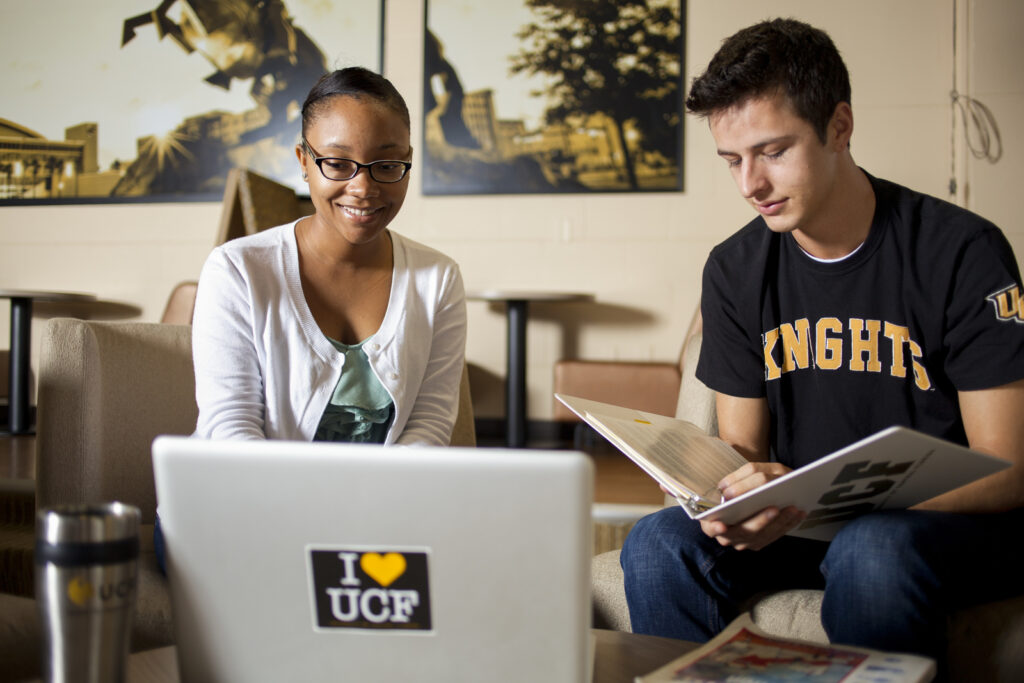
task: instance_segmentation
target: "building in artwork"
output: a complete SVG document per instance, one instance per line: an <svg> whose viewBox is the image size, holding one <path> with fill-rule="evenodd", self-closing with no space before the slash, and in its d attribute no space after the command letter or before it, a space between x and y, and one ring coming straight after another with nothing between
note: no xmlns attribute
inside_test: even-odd
<svg viewBox="0 0 1024 683"><path fill-rule="evenodd" d="M462 120L479 147L470 154L476 158L493 162L508 162L525 155L536 161L550 181L573 180L591 188L624 189L628 186L625 165L626 156L614 120L602 113L571 117L563 122L547 123L535 129L528 129L522 120L499 119L496 114L493 89L465 92L462 101ZM646 186L656 187L661 181L669 188L674 183L675 169L670 160L654 158L655 168L637 158L637 171L643 178ZM631 155L640 156L638 134L630 121L626 126L626 140ZM436 138L428 141L436 144L445 142L437 134L439 128L430 128ZM659 181L659 176L664 176L667 180Z"/></svg>
<svg viewBox="0 0 1024 683"><path fill-rule="evenodd" d="M496 128L496 119L493 95L493 91L488 89L465 93L462 105L462 118L470 132L479 144L481 150L488 152L496 152L498 148L498 138Z"/></svg>
<svg viewBox="0 0 1024 683"><path fill-rule="evenodd" d="M98 123L82 123L65 129L65 140L50 140L23 125L0 118L0 199L50 199L108 196L121 174L116 170L101 172L98 165Z"/></svg>

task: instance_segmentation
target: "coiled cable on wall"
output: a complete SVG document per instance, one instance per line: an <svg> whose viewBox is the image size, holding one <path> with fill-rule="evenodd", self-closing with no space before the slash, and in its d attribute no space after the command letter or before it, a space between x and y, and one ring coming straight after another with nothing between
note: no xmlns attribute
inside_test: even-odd
<svg viewBox="0 0 1024 683"><path fill-rule="evenodd" d="M950 94L955 118L958 112L964 127L966 144L972 155L978 159L985 159L992 163L996 163L1001 158L1003 149L998 125L994 116L989 108L981 102L968 96L964 95L953 89Z"/></svg>
<svg viewBox="0 0 1024 683"><path fill-rule="evenodd" d="M952 199L958 192L957 146L956 142L958 117L963 124L966 147L974 158L986 160L993 164L999 161L1003 152L1001 137L996 119L989 108L978 100L959 92L957 85L958 67L959 12L958 0L952 0L952 64L950 100L951 104L950 151L950 169L949 192ZM962 201L966 202L966 193Z"/></svg>

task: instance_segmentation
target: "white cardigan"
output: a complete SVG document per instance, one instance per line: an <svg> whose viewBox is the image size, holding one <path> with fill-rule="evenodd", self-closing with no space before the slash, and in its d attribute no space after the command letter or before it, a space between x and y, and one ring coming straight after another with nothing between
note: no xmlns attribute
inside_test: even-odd
<svg viewBox="0 0 1024 683"><path fill-rule="evenodd" d="M344 356L334 348L315 322L302 292L294 222L217 246L207 259L200 277L193 322L193 349L199 417L195 436L210 438L311 440L343 369ZM464 287L457 263L441 253L391 232L395 267L385 319L365 348L374 372L393 399L396 411L385 444L448 445L455 420L465 351L466 320Z"/></svg>

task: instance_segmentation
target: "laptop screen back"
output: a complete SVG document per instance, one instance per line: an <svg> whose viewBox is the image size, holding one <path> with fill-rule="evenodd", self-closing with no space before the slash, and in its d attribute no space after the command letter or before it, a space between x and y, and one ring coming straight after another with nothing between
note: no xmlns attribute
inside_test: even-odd
<svg viewBox="0 0 1024 683"><path fill-rule="evenodd" d="M292 442L224 442L161 436L153 445L159 512L164 533L182 681L352 680L357 681L585 681L588 675L589 652L592 467L587 456L576 452L490 449L408 448Z"/></svg>

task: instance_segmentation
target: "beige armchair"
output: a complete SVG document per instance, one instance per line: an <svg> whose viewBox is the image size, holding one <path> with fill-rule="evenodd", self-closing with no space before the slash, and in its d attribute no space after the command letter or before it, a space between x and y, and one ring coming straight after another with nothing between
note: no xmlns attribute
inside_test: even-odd
<svg viewBox="0 0 1024 683"><path fill-rule="evenodd" d="M156 503L150 452L151 441L157 434L189 434L194 430L197 414L191 356L190 326L127 322L97 322L56 318L49 320L43 334L39 377L36 448L36 503L39 508L56 504L118 500L138 506L142 512L141 549L136 617L132 635L133 651L172 643L171 610L166 581L157 568L152 539ZM5 660L7 675L38 675L41 638L35 604L32 556L33 525L29 523L22 529L21 577L9 577L21 596L0 595L0 660Z"/></svg>
<svg viewBox="0 0 1024 683"><path fill-rule="evenodd" d="M152 542L156 505L150 443L159 434L191 434L197 420L190 326L139 322L101 322L56 318L47 322L42 342L37 418L36 501L39 507L57 504L117 500L138 506L142 514L140 578L132 645L133 652L173 642L170 602L165 578L158 571ZM38 675L40 638L33 591L33 520L26 520L17 528L7 524L0 535L4 587L0 602L0 682ZM452 446L476 446L468 376L464 369L457 419L452 438Z"/></svg>
<svg viewBox="0 0 1024 683"><path fill-rule="evenodd" d="M198 282L193 280L179 282L174 286L166 304L160 322L168 324L174 324L191 325L193 318Z"/></svg>
<svg viewBox="0 0 1024 683"><path fill-rule="evenodd" d="M554 371L554 392L623 406L637 410L670 416L685 413L689 420L713 433L717 431L713 401L709 402L706 388L701 392L702 385L693 375L699 351L702 328L702 318L698 309L691 318L677 362L606 361L565 359L557 362ZM553 414L555 419L561 421L579 421L578 417L556 399Z"/></svg>
<svg viewBox="0 0 1024 683"><path fill-rule="evenodd" d="M1024 584L1021 595L1013 599L986 604L957 612L949 622L949 658L953 681L1018 681L1024 669ZM773 634L823 643L829 642L819 617L823 592L818 590L789 590L762 596L747 606L758 626ZM717 434L717 423L714 406L714 393L695 377L695 371L702 338L702 327L698 311L687 333L680 362L680 384L676 416L694 423L710 434ZM623 583L623 574L619 561L619 549L596 556L592 562L592 579L595 627L626 631L631 630Z"/></svg>

